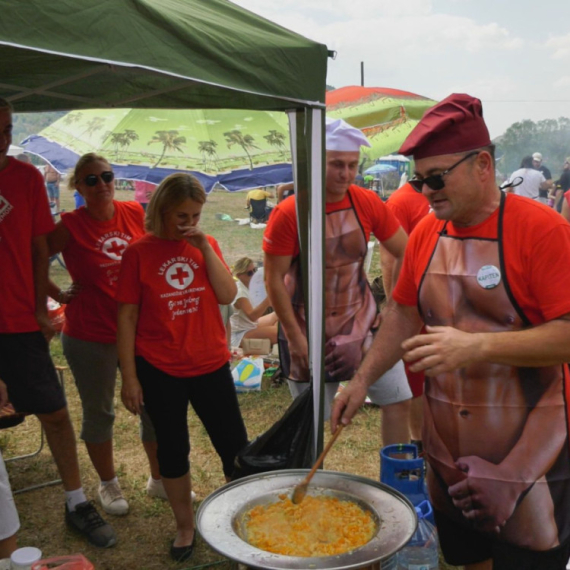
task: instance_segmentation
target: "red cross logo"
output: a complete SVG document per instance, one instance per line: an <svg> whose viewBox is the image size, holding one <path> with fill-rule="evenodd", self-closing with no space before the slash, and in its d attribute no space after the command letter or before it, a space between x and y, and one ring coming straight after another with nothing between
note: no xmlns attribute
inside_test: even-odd
<svg viewBox="0 0 570 570"><path fill-rule="evenodd" d="M102 247L102 251L109 257L114 260L120 261L122 259L122 255L128 244L124 239L116 237L112 237L105 241Z"/></svg>
<svg viewBox="0 0 570 570"><path fill-rule="evenodd" d="M170 286L176 289L181 290L185 289L194 281L194 272L187 263L176 263L169 267L166 273L166 279Z"/></svg>

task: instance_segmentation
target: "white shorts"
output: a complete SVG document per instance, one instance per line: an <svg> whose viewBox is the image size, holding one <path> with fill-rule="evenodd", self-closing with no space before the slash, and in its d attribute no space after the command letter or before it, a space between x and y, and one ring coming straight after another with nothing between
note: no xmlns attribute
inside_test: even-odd
<svg viewBox="0 0 570 570"><path fill-rule="evenodd" d="M368 396L373 403L381 407L407 400L412 398L412 393L408 383L403 362L400 360L371 386L368 388ZM330 419L331 406L338 389L339 383L331 382L325 384L325 399L324 406L325 420ZM305 382L302 383L288 380L289 390L294 399L308 388L309 383Z"/></svg>
<svg viewBox="0 0 570 570"><path fill-rule="evenodd" d="M7 473L1 452L0 453L0 540L4 540L14 535L20 527L20 523L10 486Z"/></svg>

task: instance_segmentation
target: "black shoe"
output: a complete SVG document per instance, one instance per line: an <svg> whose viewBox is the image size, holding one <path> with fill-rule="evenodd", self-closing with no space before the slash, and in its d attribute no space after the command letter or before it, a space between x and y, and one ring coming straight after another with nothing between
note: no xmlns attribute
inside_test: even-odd
<svg viewBox="0 0 570 570"><path fill-rule="evenodd" d="M170 548L170 554L171 558L177 562L182 562L186 561L191 557L193 550L196 537L196 530L191 544L186 546L175 547L173 541Z"/></svg>
<svg viewBox="0 0 570 570"><path fill-rule="evenodd" d="M65 519L67 524L73 529L87 538L88 542L97 547L105 548L110 547L116 544L116 536L112 527L100 516L92 502L87 501L77 505L74 511L70 512L66 504L65 509Z"/></svg>

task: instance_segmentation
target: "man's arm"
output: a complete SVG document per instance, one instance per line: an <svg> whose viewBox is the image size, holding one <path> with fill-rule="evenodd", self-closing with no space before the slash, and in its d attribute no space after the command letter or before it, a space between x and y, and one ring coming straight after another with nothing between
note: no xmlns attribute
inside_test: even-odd
<svg viewBox="0 0 570 570"><path fill-rule="evenodd" d="M49 269L49 260L47 240L46 235L40 235L32 238L32 252L33 274L35 294L35 316L41 331L48 342L53 338L55 332L52 326L48 315L47 306L48 273Z"/></svg>
<svg viewBox="0 0 570 570"><path fill-rule="evenodd" d="M331 430L335 431L339 422L348 424L361 406L365 399L368 388L400 359L403 353L402 342L419 331L422 325L421 319L416 307L403 305L391 300L383 314L382 323L374 338L373 343L354 377L334 400L331 415Z"/></svg>
<svg viewBox="0 0 570 570"><path fill-rule="evenodd" d="M570 361L570 314L543 324L519 331L470 333L446 326L426 327L427 333L415 336L405 341L403 347L405 351L404 360L413 363L409 368L415 372L425 370L430 376L455 370L475 362L483 361L519 367L536 367L554 365Z"/></svg>
<svg viewBox="0 0 570 570"><path fill-rule="evenodd" d="M308 347L306 335L301 329L297 321L290 297L289 293L285 287L284 278L292 263L292 256L278 256L265 253L264 270L265 284L269 299L282 327L289 344L289 348L292 358L295 354L300 360L300 363L303 367L308 368Z"/></svg>
<svg viewBox="0 0 570 570"><path fill-rule="evenodd" d="M382 274L382 279L387 299L390 298L393 288L396 284L403 260L405 249L407 243L408 237L404 230L400 227L396 233L387 240L380 242L380 259Z"/></svg>

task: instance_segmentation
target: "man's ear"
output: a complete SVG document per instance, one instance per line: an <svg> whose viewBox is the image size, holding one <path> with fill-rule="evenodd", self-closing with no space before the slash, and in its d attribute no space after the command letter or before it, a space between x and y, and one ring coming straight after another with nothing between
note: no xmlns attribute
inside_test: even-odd
<svg viewBox="0 0 570 570"><path fill-rule="evenodd" d="M485 151L481 151L477 156L474 165L482 180L486 181L490 179L494 181L495 177L495 173L494 162L489 152Z"/></svg>

